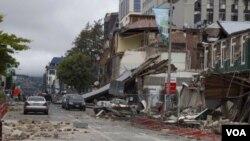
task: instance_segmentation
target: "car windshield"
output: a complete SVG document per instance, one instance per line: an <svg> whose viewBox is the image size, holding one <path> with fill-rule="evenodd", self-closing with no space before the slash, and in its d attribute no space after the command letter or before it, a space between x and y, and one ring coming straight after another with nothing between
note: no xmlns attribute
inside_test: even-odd
<svg viewBox="0 0 250 141"><path fill-rule="evenodd" d="M83 97L80 95L73 95L69 97L71 98L69 99L74 100L79 100L77 101L83 100Z"/></svg>
<svg viewBox="0 0 250 141"><path fill-rule="evenodd" d="M30 97L29 96L28 101L45 101L43 97Z"/></svg>

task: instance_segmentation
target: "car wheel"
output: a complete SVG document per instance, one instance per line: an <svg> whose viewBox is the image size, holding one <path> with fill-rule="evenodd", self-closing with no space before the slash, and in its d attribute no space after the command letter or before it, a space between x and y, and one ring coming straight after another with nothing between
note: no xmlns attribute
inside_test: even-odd
<svg viewBox="0 0 250 141"><path fill-rule="evenodd" d="M63 104L61 107L62 108L64 108Z"/></svg>
<svg viewBox="0 0 250 141"><path fill-rule="evenodd" d="M44 113L47 115L50 113L47 111Z"/></svg>
<svg viewBox="0 0 250 141"><path fill-rule="evenodd" d="M70 110L70 105L66 105L66 109L69 110Z"/></svg>
<svg viewBox="0 0 250 141"><path fill-rule="evenodd" d="M85 111L86 111L86 107L83 107L82 110Z"/></svg>
<svg viewBox="0 0 250 141"><path fill-rule="evenodd" d="M27 111L24 111L23 114L26 115L27 113Z"/></svg>

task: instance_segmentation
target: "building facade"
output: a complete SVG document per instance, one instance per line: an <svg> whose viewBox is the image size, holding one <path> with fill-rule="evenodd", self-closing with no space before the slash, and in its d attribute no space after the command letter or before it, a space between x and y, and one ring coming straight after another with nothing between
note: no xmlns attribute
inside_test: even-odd
<svg viewBox="0 0 250 141"><path fill-rule="evenodd" d="M217 21L250 21L250 0L175 0L174 5L173 3L174 8L173 13L173 24L174 24L180 27L196 28L213 23ZM157 7L164 8L169 7L169 2L166 0L143 0L142 3L142 13L145 14L153 14L152 8Z"/></svg>
<svg viewBox="0 0 250 141"><path fill-rule="evenodd" d="M46 71L44 76L45 81L46 91L49 93L59 93L62 89L61 87L62 85L57 77L56 70L57 65L61 63L63 59L63 57L53 57L51 61L46 67Z"/></svg>
<svg viewBox="0 0 250 141"><path fill-rule="evenodd" d="M119 0L119 27L121 27L125 26L129 23L129 19L127 17L131 14L141 14L142 6L142 0Z"/></svg>
<svg viewBox="0 0 250 141"><path fill-rule="evenodd" d="M239 23L233 22L220 22L221 32L223 32L219 34L224 34L224 38L218 38L217 40L203 44L204 48L204 68L205 70L210 68L214 69L218 72L225 73L234 73L249 72L250 68L250 22L237 22Z"/></svg>

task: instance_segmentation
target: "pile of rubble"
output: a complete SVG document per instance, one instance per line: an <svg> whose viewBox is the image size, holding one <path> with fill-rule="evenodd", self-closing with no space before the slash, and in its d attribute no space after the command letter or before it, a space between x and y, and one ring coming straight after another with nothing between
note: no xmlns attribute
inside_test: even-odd
<svg viewBox="0 0 250 141"><path fill-rule="evenodd" d="M4 141L17 140L33 139L46 138L53 138L55 139L60 137L58 136L62 133L69 133L74 134L74 132L78 132L81 130L79 129L74 128L72 124L68 122L61 122L53 123L49 121L38 121L30 119L23 119L16 122L17 121L10 121L4 122L3 127L3 139Z"/></svg>

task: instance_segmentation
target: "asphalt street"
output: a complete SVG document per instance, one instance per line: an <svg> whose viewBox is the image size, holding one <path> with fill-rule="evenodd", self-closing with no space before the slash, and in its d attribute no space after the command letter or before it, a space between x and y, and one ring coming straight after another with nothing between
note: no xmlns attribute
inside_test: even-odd
<svg viewBox="0 0 250 141"><path fill-rule="evenodd" d="M47 140L56 141L176 141L191 140L186 138L178 136L172 135L162 135L161 132L152 131L147 129L142 129L135 127L131 126L130 121L117 120L101 118L96 118L92 109L87 109L86 111L74 110L69 111L61 108L61 106L59 105L50 104L49 115L37 114L32 114L24 115L22 111L22 104L18 104L19 110L11 111L2 119L6 122L11 121L16 121L22 119L30 119L39 121L62 122L67 122L73 124L74 122L78 122L88 124L88 128L79 130L79 132L71 133L60 133L58 138L54 139L38 138L24 140L27 141L36 140L40 141L44 140L49 141Z"/></svg>

